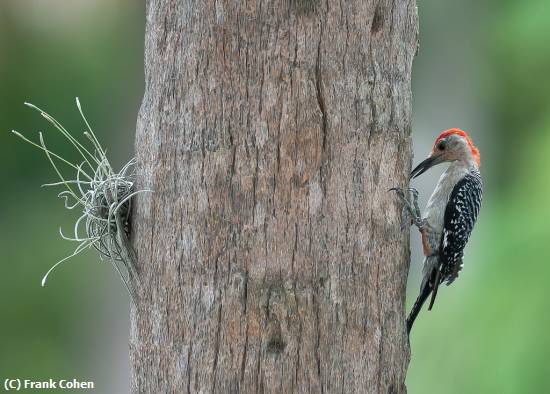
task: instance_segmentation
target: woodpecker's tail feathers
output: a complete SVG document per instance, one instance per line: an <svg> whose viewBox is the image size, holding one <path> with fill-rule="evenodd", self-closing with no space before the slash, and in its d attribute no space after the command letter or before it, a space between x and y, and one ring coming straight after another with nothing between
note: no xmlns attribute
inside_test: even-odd
<svg viewBox="0 0 550 394"><path fill-rule="evenodd" d="M435 277L432 282L432 294L428 309L430 312L432 308L436 298L438 289L441 281L441 270L436 268L436 272Z"/></svg>
<svg viewBox="0 0 550 394"><path fill-rule="evenodd" d="M407 333L410 334L411 328L424 303L429 296L432 291L431 285L429 281L426 281L422 286L421 291L419 295L410 312L406 322L407 326Z"/></svg>
<svg viewBox="0 0 550 394"><path fill-rule="evenodd" d="M413 324L423 305L430 295L431 294L430 304L429 302L428 310L431 310L435 301L437 294L438 288L441 283L441 272L439 268L434 268L432 271L430 280L426 280L422 285L420 293L416 301L411 310L407 319L407 331L409 335Z"/></svg>

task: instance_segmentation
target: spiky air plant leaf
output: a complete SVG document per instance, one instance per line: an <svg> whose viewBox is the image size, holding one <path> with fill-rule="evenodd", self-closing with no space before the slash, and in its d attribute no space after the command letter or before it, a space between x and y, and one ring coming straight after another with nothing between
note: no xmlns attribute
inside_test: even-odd
<svg viewBox="0 0 550 394"><path fill-rule="evenodd" d="M59 187L63 189L58 196L63 199L65 208L79 211L80 215L75 222L71 235L65 235L60 228L60 234L63 239L77 243L76 249L70 255L60 260L47 271L42 280L42 286L44 286L50 273L60 265L85 250L93 248L98 251L101 259L107 259L119 274L133 302L135 302L136 288L140 283L136 269L136 256L128 238L132 198L139 193L151 191L149 190L135 190L135 159L131 159L119 172L115 172L110 164L105 151L92 130L83 112L78 98L76 98L76 105L86 127L83 134L86 139L84 143L73 136L53 117L33 104L24 103L29 107L39 112L73 147L82 159L82 163L76 164L53 152L47 147L42 132L38 132L38 142L34 142L15 130L11 132L44 152L49 162L57 174L59 181L42 185L48 187ZM63 174L72 170L73 174L70 178Z"/></svg>

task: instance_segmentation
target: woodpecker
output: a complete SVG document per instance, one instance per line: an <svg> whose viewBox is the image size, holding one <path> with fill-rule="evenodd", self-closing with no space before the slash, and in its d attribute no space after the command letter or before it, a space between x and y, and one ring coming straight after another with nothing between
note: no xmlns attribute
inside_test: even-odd
<svg viewBox="0 0 550 394"><path fill-rule="evenodd" d="M424 254L423 276L420 288L420 293L407 319L407 330L409 334L416 318L426 300L431 296L428 310L432 309L440 284L445 282L448 286L456 279L463 266L463 251L478 216L482 200L482 182L480 172L480 157L479 152L466 132L457 128L453 128L442 132L436 139L429 156L411 171L411 179L417 177L435 165L450 161L449 167L441 176L421 216L418 204L418 191L409 187L407 195L401 188L393 188L404 203L404 216L410 215L412 223L420 230Z"/></svg>

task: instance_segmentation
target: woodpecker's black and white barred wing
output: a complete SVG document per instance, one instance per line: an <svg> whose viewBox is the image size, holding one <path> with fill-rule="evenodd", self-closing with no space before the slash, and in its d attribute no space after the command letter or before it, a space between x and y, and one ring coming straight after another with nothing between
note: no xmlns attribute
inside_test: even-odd
<svg viewBox="0 0 550 394"><path fill-rule="evenodd" d="M479 171L475 169L466 174L466 176L456 184L451 193L444 215L444 227L442 235L440 251L440 268L441 272L440 279L441 282L446 281L447 285L453 282L462 268L463 251L478 216L482 200L482 181Z"/></svg>

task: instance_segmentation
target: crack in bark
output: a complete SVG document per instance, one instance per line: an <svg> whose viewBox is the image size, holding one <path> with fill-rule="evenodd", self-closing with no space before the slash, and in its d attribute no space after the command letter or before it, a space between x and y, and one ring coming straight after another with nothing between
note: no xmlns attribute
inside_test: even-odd
<svg viewBox="0 0 550 394"><path fill-rule="evenodd" d="M316 296L314 293L313 299L315 314L316 337L315 350L315 356L317 367L317 374L319 381L320 388L322 393L324 392L323 387L323 382L321 368L321 364L319 351L320 343L320 331L319 308L319 304Z"/></svg>
<svg viewBox="0 0 550 394"><path fill-rule="evenodd" d="M218 300L219 304L217 322L217 326L215 339L214 354L214 358L212 372L212 392L215 393L216 391L216 385L217 381L216 376L217 367L219 354L219 350L220 334L222 327L221 323L222 313L222 300L220 299Z"/></svg>
<svg viewBox="0 0 550 394"><path fill-rule="evenodd" d="M316 96L318 105L321 112L322 120L322 125L321 129L322 137L322 153L323 151L322 160L325 160L324 153L326 149L327 133L327 115L326 111L325 104L322 92L321 53L322 40L323 30L321 26L319 42L317 51L316 72Z"/></svg>
<svg viewBox="0 0 550 394"><path fill-rule="evenodd" d="M242 385L244 384L246 365L247 356L248 344L248 339L249 335L248 330L248 318L246 321L245 338L243 355L241 364L240 377L240 384ZM245 314L246 316L246 311Z"/></svg>

